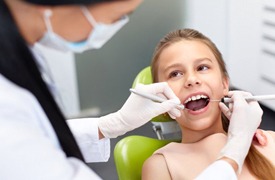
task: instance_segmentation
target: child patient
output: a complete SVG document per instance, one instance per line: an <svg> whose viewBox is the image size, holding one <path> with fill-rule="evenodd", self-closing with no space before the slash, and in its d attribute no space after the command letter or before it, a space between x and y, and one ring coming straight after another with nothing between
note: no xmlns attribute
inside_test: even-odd
<svg viewBox="0 0 275 180"><path fill-rule="evenodd" d="M154 82L167 82L174 92L188 109L183 110L181 117L176 119L182 131L182 139L181 143L173 142L158 150L148 159L144 162L142 173L142 179L146 180L159 179L193 179L213 162L219 158L220 152L226 143L227 139L227 132L229 121L222 113L219 106L219 102L209 101L210 99L214 100L218 100L227 95L229 91L229 77L221 54L213 42L198 31L190 29L184 29L168 33L159 43L155 50L151 66ZM247 180L256 179L275 179L275 133L271 131L262 131L267 138L267 142L266 146L260 146L255 142L252 143L250 149L238 178ZM247 92L238 92L245 94Z"/></svg>

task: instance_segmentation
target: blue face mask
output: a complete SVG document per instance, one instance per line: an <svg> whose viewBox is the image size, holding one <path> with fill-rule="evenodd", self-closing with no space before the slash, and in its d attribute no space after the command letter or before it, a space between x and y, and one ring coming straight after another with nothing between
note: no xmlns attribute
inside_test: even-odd
<svg viewBox="0 0 275 180"><path fill-rule="evenodd" d="M107 24L97 23L87 8L81 5L81 9L83 13L90 23L93 28L92 31L86 40L79 42L71 42L66 40L57 34L53 32L50 20L51 14L52 16L52 11L47 9L44 13L44 20L46 25L47 31L44 35L39 42L41 44L48 47L65 52L71 51L70 52L80 53L87 50L93 49L97 49L101 48L104 44L126 24L129 20L128 16L124 16L123 18L116 22L112 24Z"/></svg>

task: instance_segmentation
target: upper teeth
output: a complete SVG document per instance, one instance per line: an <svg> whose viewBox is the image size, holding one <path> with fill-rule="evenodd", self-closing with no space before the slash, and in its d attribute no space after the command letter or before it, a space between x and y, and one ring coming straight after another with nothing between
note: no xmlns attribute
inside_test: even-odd
<svg viewBox="0 0 275 180"><path fill-rule="evenodd" d="M203 99L209 98L207 96L203 95L195 95L197 96L192 96L190 97L184 102L185 104L191 101L199 100L200 99L205 98Z"/></svg>

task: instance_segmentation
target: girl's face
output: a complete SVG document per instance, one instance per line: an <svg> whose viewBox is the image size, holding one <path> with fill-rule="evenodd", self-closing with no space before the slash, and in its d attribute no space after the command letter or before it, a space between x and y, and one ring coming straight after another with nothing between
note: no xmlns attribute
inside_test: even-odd
<svg viewBox="0 0 275 180"><path fill-rule="evenodd" d="M203 43L199 41L182 40L171 45L164 49L160 55L158 61L158 70L157 75L160 82L166 81L187 109L183 109L181 117L176 119L181 127L183 135L183 141L193 141L201 135L205 136L217 132L223 132L221 121L221 112L218 105L218 102L209 102L208 99L218 100L228 94L228 79L222 76L222 73L219 67L218 62L211 50ZM185 132L187 136L184 135Z"/></svg>

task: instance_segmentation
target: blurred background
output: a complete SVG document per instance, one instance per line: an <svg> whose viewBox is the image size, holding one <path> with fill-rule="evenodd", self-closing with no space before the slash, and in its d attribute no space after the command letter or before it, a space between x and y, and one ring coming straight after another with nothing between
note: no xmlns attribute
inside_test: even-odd
<svg viewBox="0 0 275 180"><path fill-rule="evenodd" d="M41 47L47 59L58 87L60 89L63 102L63 110L68 118L101 116L119 110L129 95L129 89L139 71L150 64L152 54L156 45L161 38L170 31L181 28L195 28L212 39L223 54L231 79L232 88L249 91L256 95L267 94L275 94L275 1L269 0L262 1L258 0L201 0L145 0L141 6L131 14L129 23L112 38L102 49L88 51L82 54L61 53ZM104 179L117 179L116 171L112 155L108 163L88 164ZM275 101L260 102L264 110L264 116L262 128L275 130ZM131 134L138 134L152 137L156 137L150 123L119 138L111 140L113 149L116 143L122 138Z"/></svg>

